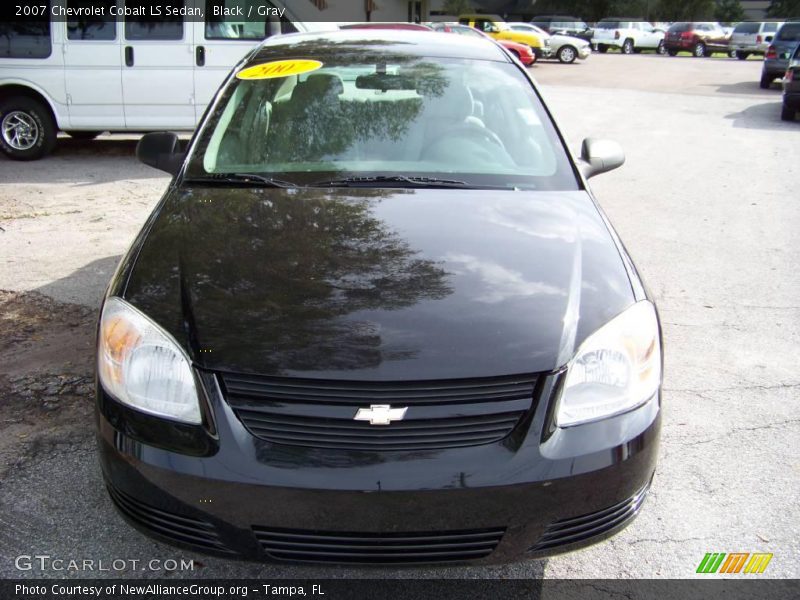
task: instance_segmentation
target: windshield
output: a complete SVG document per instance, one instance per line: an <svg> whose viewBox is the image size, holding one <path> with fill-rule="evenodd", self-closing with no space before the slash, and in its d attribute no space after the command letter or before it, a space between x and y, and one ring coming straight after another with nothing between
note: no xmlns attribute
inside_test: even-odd
<svg viewBox="0 0 800 600"><path fill-rule="evenodd" d="M798 23L786 24L782 26L777 35L777 39L781 41L800 41L800 22Z"/></svg>
<svg viewBox="0 0 800 600"><path fill-rule="evenodd" d="M754 34L759 32L760 28L760 23L744 22L736 26L733 33L750 34Z"/></svg>
<svg viewBox="0 0 800 600"><path fill-rule="evenodd" d="M364 52L332 52L316 63L308 59L285 62L316 64L313 70L297 75L259 79L233 78L205 122L190 159L186 177L193 178L236 173L256 174L296 185L307 185L341 178L388 176L447 179L474 186L567 190L577 189L577 182L561 141L531 84L513 63L387 55L386 60L364 59Z"/></svg>
<svg viewBox="0 0 800 600"><path fill-rule="evenodd" d="M678 33L690 31L692 30L692 23L681 22L683 23L677 23L671 26L668 31L670 33Z"/></svg>
<svg viewBox="0 0 800 600"><path fill-rule="evenodd" d="M596 29L625 29L630 28L630 22L614 21L602 21L597 23Z"/></svg>

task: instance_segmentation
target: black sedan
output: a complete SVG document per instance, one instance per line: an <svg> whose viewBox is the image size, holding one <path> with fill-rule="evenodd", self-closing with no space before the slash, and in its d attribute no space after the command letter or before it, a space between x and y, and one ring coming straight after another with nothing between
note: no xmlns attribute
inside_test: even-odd
<svg viewBox="0 0 800 600"><path fill-rule="evenodd" d="M172 183L122 260L106 294L99 327L97 409L100 462L111 499L130 524L163 541L229 557L290 562L379 563L496 563L563 552L602 540L627 525L640 509L655 470L660 427L662 352L658 314L631 260L590 192L585 179L623 164L623 152L614 142L586 139L580 160L572 158L529 73L491 41L434 33L348 30L322 35L299 34L270 39L238 65L219 91L187 149L171 133L148 134L136 150L143 161L173 174Z"/></svg>
<svg viewBox="0 0 800 600"><path fill-rule="evenodd" d="M781 118L785 121L794 121L797 113L800 112L800 46L798 46L786 71L783 80L783 92Z"/></svg>

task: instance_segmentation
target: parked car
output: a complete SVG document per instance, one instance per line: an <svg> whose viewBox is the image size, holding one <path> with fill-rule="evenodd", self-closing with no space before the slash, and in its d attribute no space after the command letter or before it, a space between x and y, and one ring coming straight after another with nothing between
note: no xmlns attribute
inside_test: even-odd
<svg viewBox="0 0 800 600"><path fill-rule="evenodd" d="M550 34L536 26L528 23L509 23L511 29L515 31L531 32L541 36L546 36L551 52L549 58L555 58L564 63L573 63L577 58L584 59L588 58L591 53L591 48L590 43L580 38L559 34Z"/></svg>
<svg viewBox="0 0 800 600"><path fill-rule="evenodd" d="M763 64L760 85L761 89L768 89L774 80L783 77L789 65L790 60L800 43L800 19L786 22L780 27L766 53Z"/></svg>
<svg viewBox="0 0 800 600"><path fill-rule="evenodd" d="M458 18L460 24L475 28L485 33L496 40L507 40L525 44L531 47L537 58L548 57L551 53L547 40L541 36L527 32L514 31L510 27L500 16L494 15L477 14L473 15L462 15Z"/></svg>
<svg viewBox="0 0 800 600"><path fill-rule="evenodd" d="M709 56L716 52L730 53L730 35L726 33L718 23L706 22L679 22L671 26L665 36L664 42L667 53L671 56L675 56L681 51L687 51L696 57Z"/></svg>
<svg viewBox="0 0 800 600"><path fill-rule="evenodd" d="M626 55L640 52L644 50L654 50L660 54L664 54L664 31L656 30L649 22L631 19L610 18L601 20L595 25L592 43L600 53L605 53L611 48L616 48Z"/></svg>
<svg viewBox="0 0 800 600"><path fill-rule="evenodd" d="M580 38L586 42L591 43L593 31L589 25L581 19L569 16L550 15L536 16L529 23L540 28L549 34L553 35L557 34Z"/></svg>
<svg viewBox="0 0 800 600"><path fill-rule="evenodd" d="M782 22L772 21L748 21L737 24L733 31L730 42L730 46L739 60L745 60L751 55L764 55L774 38L774 36Z"/></svg>
<svg viewBox="0 0 800 600"><path fill-rule="evenodd" d="M26 21L0 21L0 151L15 160L36 160L55 149L58 131L63 131L81 139L90 139L105 131L120 132L143 132L163 129L192 131L223 79L238 60L267 36L298 31L337 28L333 23L306 22L285 18L280 22L253 22L236 17L216 16L209 10L202 21L191 17L112 17L93 19L56 17L49 11L43 16L27 17ZM55 0L54 8L66 8L64 0ZM208 0L209 5L220 5L223 0ZM106 9L108 2L92 3Z"/></svg>
<svg viewBox="0 0 800 600"><path fill-rule="evenodd" d="M520 60L523 65L530 66L536 62L536 55L528 45L508 40L494 40L486 34L472 27L455 23L438 22L431 24L431 28L435 31L447 33L453 33L473 37L478 37L488 39L498 43Z"/></svg>
<svg viewBox="0 0 800 600"><path fill-rule="evenodd" d="M797 114L800 110L800 46L798 46L788 67L783 79L783 94L781 118L786 121L794 121Z"/></svg>
<svg viewBox="0 0 800 600"><path fill-rule="evenodd" d="M164 169L174 177L113 277L103 302L98 332L97 428L102 473L112 502L131 525L163 541L223 556L265 561L341 563L493 563L540 557L593 544L621 530L640 510L656 466L661 418L662 343L656 308L634 265L588 187L587 178L622 165L625 156L615 142L586 139L579 159L572 158L529 72L495 43L465 36L381 30L273 37L245 58L220 90L185 152L172 132L144 135L136 151L144 163Z"/></svg>

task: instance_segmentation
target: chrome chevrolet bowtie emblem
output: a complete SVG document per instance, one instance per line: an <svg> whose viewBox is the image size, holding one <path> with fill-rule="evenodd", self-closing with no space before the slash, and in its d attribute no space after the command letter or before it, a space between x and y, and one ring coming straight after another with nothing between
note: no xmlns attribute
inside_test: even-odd
<svg viewBox="0 0 800 600"><path fill-rule="evenodd" d="M403 419L408 409L407 407L397 408L392 408L391 405L372 405L368 408L359 408L353 420L362 421L368 421L372 425L388 425L393 421L399 421Z"/></svg>

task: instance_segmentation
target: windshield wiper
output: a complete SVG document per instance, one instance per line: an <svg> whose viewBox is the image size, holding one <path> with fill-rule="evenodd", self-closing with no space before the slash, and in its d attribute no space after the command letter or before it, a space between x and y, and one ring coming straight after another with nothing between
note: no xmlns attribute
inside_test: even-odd
<svg viewBox="0 0 800 600"><path fill-rule="evenodd" d="M208 183L221 184L232 183L259 186L286 188L291 188L304 187L295 183L271 177L250 173L222 173L218 174L213 174L207 177L193 177L187 178L187 182Z"/></svg>
<svg viewBox="0 0 800 600"><path fill-rule="evenodd" d="M401 184L393 187L425 187L448 188L471 188L479 186L473 186L464 181L426 177L402 176L364 176L360 177L353 177L321 181L310 184L310 187L351 187L368 186L371 184Z"/></svg>

